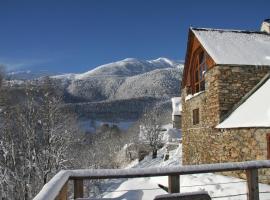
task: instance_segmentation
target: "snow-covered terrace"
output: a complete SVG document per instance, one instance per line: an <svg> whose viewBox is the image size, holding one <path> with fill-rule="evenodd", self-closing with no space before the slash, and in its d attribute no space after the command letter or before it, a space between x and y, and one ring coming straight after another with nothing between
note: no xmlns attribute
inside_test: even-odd
<svg viewBox="0 0 270 200"><path fill-rule="evenodd" d="M143 168L121 169L94 169L72 170L65 170L61 171L57 174L48 182L34 199L35 200L52 200L56 199L60 200L67 199L68 184L67 184L69 180L73 180L74 184L74 199L83 198L83 180L88 179L104 179L127 178L152 177L163 176L168 176L168 189L169 193L179 193L180 187L180 175L197 174L228 171L245 170L247 177L248 199L259 199L258 174L258 169L265 168L270 168L270 160L263 161L249 161L245 162L225 163L214 164L194 165L176 167L160 168Z"/></svg>

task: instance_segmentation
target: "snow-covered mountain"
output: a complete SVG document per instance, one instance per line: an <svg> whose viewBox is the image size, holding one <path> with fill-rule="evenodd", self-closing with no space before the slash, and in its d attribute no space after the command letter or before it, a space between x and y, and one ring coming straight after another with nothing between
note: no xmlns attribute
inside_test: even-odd
<svg viewBox="0 0 270 200"><path fill-rule="evenodd" d="M56 75L50 76L64 93L65 106L77 113L79 117L83 117L87 120L92 119L101 121L106 119L107 121L111 120L115 121L119 120L136 121L147 107L148 108L158 103L163 111L170 114L171 110L170 98L176 96L180 96L180 85L182 77L183 63L165 58L160 58L153 60L140 60L132 58L128 58L120 61L99 66L91 70L81 74L68 74ZM33 77L31 71L12 73L13 77L18 74L21 76L25 74L29 77ZM34 84L42 83L43 78L41 77L30 82Z"/></svg>
<svg viewBox="0 0 270 200"><path fill-rule="evenodd" d="M92 77L109 76L116 76L123 77L132 76L148 72L156 69L173 68L182 68L182 62L172 60L165 58L160 58L153 60L141 60L133 58L128 58L126 59L111 63L102 65L95 68L94 69L81 74L65 74L54 76L52 77L58 79L83 80L88 79Z"/></svg>
<svg viewBox="0 0 270 200"><path fill-rule="evenodd" d="M159 59L145 61L132 58L128 58L117 62L102 65L90 71L80 74L65 74L51 77L61 81L65 88L68 98L73 99L94 102L98 101L146 97L165 98L169 98L173 96L179 95L180 87L180 82L182 75L183 63L163 58L157 58Z"/></svg>

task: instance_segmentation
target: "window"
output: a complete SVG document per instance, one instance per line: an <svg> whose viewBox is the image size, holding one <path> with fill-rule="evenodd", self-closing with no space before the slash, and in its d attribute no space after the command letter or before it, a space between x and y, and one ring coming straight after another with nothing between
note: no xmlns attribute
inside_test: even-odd
<svg viewBox="0 0 270 200"><path fill-rule="evenodd" d="M191 90L192 94L200 92L205 90L205 79L204 75L207 69L206 54L204 50L200 49L198 49L194 54L192 72L192 76Z"/></svg>
<svg viewBox="0 0 270 200"><path fill-rule="evenodd" d="M270 133L269 134L268 133L266 137L267 141L267 159L270 159Z"/></svg>
<svg viewBox="0 0 270 200"><path fill-rule="evenodd" d="M194 109L193 112L193 125L199 124L199 109Z"/></svg>

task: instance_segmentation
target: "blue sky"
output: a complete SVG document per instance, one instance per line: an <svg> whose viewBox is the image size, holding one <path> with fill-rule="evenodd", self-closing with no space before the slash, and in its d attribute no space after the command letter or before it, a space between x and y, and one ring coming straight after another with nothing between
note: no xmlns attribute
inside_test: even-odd
<svg viewBox="0 0 270 200"><path fill-rule="evenodd" d="M152 59L160 57L167 57L172 59L183 60L185 56L188 26L237 29L258 30L263 19L270 18L270 0L239 0L215 1L206 0L202 1L174 0L67 0L63 1L57 0L36 0L32 1L26 0L0 0L0 63L5 64L9 70L27 69L46 70L56 72L83 72L99 65L130 57L142 59Z"/></svg>

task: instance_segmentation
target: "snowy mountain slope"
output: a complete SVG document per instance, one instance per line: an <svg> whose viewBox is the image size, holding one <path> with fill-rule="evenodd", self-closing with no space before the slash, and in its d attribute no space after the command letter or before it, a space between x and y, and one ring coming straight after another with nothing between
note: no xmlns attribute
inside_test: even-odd
<svg viewBox="0 0 270 200"><path fill-rule="evenodd" d="M135 98L147 96L155 97L160 98L168 98L179 95L180 87L181 74L181 70L174 68L166 68L164 69L159 69L149 72L134 76L128 77L116 77L112 76L104 77L93 77L83 80L75 80L71 81L67 88L67 92L72 95L81 98L86 99L89 101L96 101L112 99L120 99Z"/></svg>
<svg viewBox="0 0 270 200"><path fill-rule="evenodd" d="M88 79L92 77L97 77L118 76L123 77L132 76L148 72L156 69L169 68L174 68L181 67L182 63L178 61L174 61L166 58L160 58L153 60L141 60L133 58L128 58L126 59L99 66L94 69L84 73L80 74L66 74L53 76L53 78L61 79L66 78L64 79L75 80L83 80Z"/></svg>
<svg viewBox="0 0 270 200"><path fill-rule="evenodd" d="M128 58L117 62L104 65L98 67L93 70L90 71L83 74L79 75L76 76L77 79L84 79L89 77L90 76L112 76L110 75L117 76L132 76L145 73L157 69L178 67L182 63L164 58L160 58L153 60L146 61L140 60L133 58Z"/></svg>
<svg viewBox="0 0 270 200"><path fill-rule="evenodd" d="M115 94L114 98L130 98L148 96L162 98L169 98L173 96L179 95L180 89L180 85L181 73L179 69L175 68L167 68L163 69L158 69L142 74L130 77L127 78L120 86L117 90Z"/></svg>
<svg viewBox="0 0 270 200"><path fill-rule="evenodd" d="M66 87L68 93L73 96L85 99L89 101L99 101L109 99L113 96L122 83L124 82L125 78L121 77L116 77L110 76L108 77L92 77L84 80L76 79L70 82L70 84Z"/></svg>
<svg viewBox="0 0 270 200"><path fill-rule="evenodd" d="M169 98L176 95L179 96L180 87L180 83L182 75L183 65L178 62L170 60L166 58L159 58L155 60L145 61L131 58L100 66L92 70L82 74L68 74L53 76L51 77L61 81L66 88L66 92L70 95L78 99L83 99L86 101L95 101L121 99L134 98L149 96L160 98Z"/></svg>

